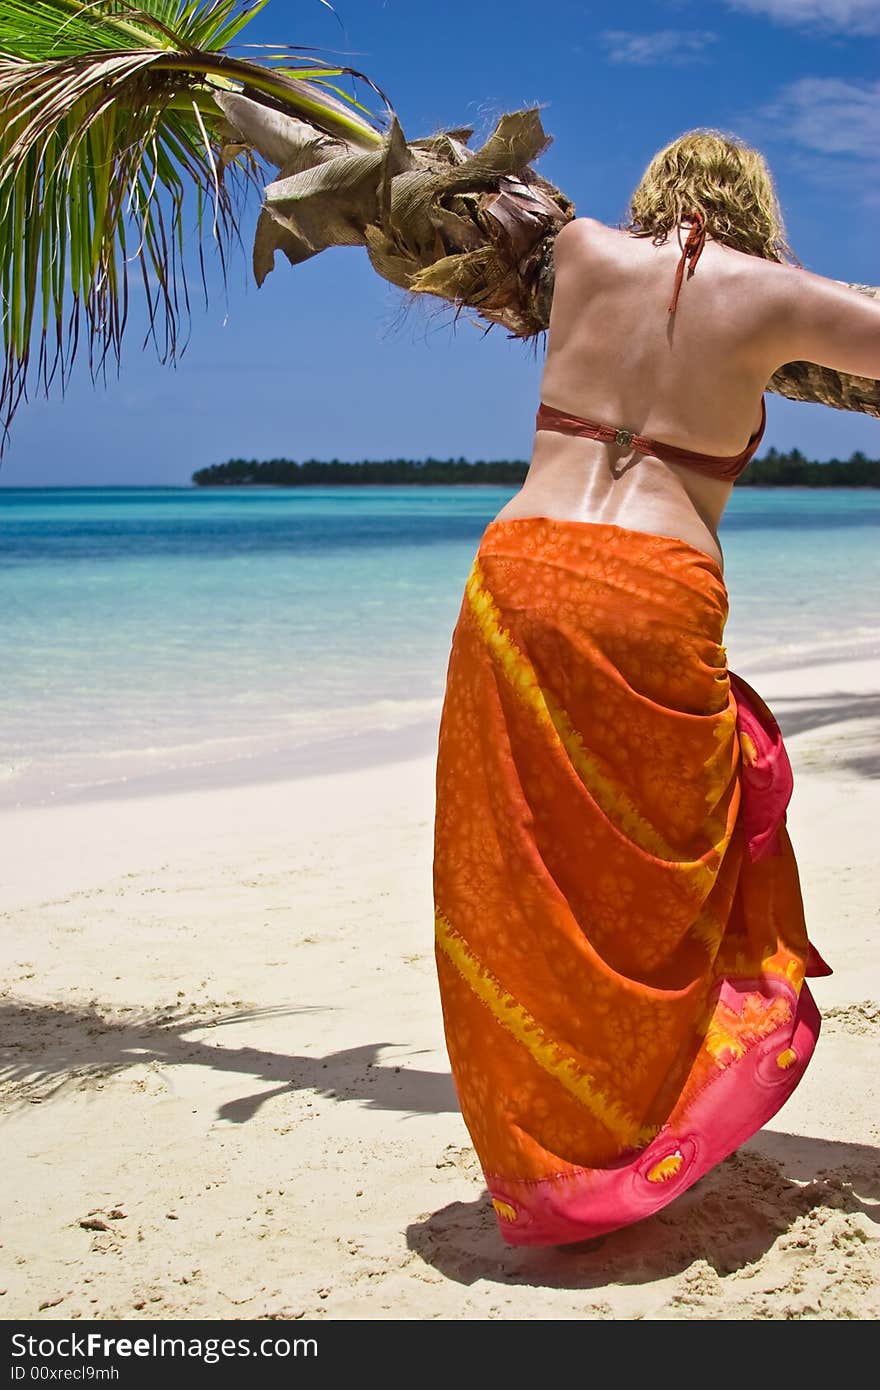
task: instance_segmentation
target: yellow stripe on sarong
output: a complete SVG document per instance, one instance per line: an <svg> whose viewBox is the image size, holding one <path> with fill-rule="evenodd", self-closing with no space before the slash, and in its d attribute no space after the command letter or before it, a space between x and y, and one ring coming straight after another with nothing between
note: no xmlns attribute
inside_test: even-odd
<svg viewBox="0 0 880 1390"><path fill-rule="evenodd" d="M567 754L579 778L612 824L640 848L680 870L702 889L712 889L717 871L699 860L682 860L677 852L643 816L629 797L601 768L597 759L587 751L566 712L540 683L533 666L503 625L498 607L488 588L477 556L474 561L466 583L469 605L483 637L515 692L545 728L552 730ZM725 827L723 835L712 847L720 856L730 836Z"/></svg>
<svg viewBox="0 0 880 1390"><path fill-rule="evenodd" d="M505 990L473 953L441 912L435 912L436 939L440 947L472 991L488 1008L497 1021L524 1047L539 1067L554 1078L590 1112L624 1148L647 1144L656 1136L660 1127L644 1127L620 1105L609 1097L572 1057L566 1054L562 1047L547 1035L537 1020Z"/></svg>

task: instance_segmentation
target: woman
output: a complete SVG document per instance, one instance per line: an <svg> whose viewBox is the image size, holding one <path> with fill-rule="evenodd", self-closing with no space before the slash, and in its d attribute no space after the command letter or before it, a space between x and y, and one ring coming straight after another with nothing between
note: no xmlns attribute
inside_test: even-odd
<svg viewBox="0 0 880 1390"><path fill-rule="evenodd" d="M665 1205L748 1138L776 1112L804 1075L820 1020L804 977L829 972L807 939L796 863L784 824L791 772L774 719L755 692L727 669L723 635L728 608L717 529L736 476L747 466L764 432L763 390L778 366L805 359L857 375L880 377L880 304L790 263L772 180L760 154L734 138L698 129L655 156L634 195L628 224L619 230L577 217L556 236L554 296L531 465L524 485L484 530L452 640L437 757L434 885L438 974L448 1050L461 1105L506 1242L549 1246L579 1241L638 1220Z"/></svg>

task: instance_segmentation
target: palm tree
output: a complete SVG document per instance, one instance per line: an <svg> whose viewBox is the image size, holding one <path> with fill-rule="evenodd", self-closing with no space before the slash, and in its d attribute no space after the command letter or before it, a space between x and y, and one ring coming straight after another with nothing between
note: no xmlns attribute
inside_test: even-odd
<svg viewBox="0 0 880 1390"><path fill-rule="evenodd" d="M511 338L533 339L548 326L553 284L553 243L559 228L575 214L573 202L532 167L550 143L536 107L504 114L479 150L468 149L472 128L445 129L408 142L388 98L367 75L294 46L263 47L258 59L240 56L234 41L268 0L207 0L0 0L0 239L5 359L0 395L0 455L7 444L10 423L33 375L46 394L58 368L63 393L84 325L93 380L112 353L118 367L129 302L128 265L139 270L148 307L149 333L163 361L174 361L180 350L180 319L190 306L185 260L185 214L193 216L204 291L204 247L209 219L225 285L228 249L239 237L241 209L250 194L262 200L253 249L253 274L261 286L280 250L294 266L332 246L361 245L378 273L414 299L427 294L474 313L487 330L501 324ZM880 383L794 362L776 374L769 388L787 396L880 416ZM343 76L363 85L385 105L379 116L335 81Z"/></svg>

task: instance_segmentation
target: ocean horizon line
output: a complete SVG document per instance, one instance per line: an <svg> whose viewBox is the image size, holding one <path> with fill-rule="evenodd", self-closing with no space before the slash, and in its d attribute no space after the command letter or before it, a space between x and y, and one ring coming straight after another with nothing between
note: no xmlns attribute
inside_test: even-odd
<svg viewBox="0 0 880 1390"><path fill-rule="evenodd" d="M517 485L489 481L441 483L414 480L405 482L317 482L290 484L248 483L205 486L192 483L137 483L49 484L5 484L0 481L0 494L111 492L184 492L196 495L211 496L234 493L301 493L307 491L340 491L348 488L359 492L382 489L400 491L423 490L434 487L445 490L461 488L469 491L515 489ZM863 492L880 490L880 484L835 483L819 485L799 482L795 483L777 482L759 485L762 492Z"/></svg>

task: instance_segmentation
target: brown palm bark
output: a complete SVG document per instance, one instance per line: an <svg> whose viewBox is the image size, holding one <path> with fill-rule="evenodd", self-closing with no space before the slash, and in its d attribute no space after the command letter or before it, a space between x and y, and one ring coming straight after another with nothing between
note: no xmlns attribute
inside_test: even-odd
<svg viewBox="0 0 880 1390"><path fill-rule="evenodd" d="M475 152L467 148L472 128L447 129L425 138L407 141L395 116L376 150L357 149L302 122L244 96L230 93L214 96L226 119L221 129L224 163L251 149L278 169L278 177L267 185L255 236L253 267L257 284L263 284L280 250L294 266L332 246L362 245L378 274L411 295L433 295L461 309L470 309L489 327L500 324L512 338L530 339L548 328L554 280L553 247L557 231L576 214L572 201L531 166L551 143L535 108L504 114L484 144ZM880 383L804 362L789 363L774 375L768 389L791 399L815 402L880 417ZM855 284L851 288L877 298L879 289Z"/></svg>

